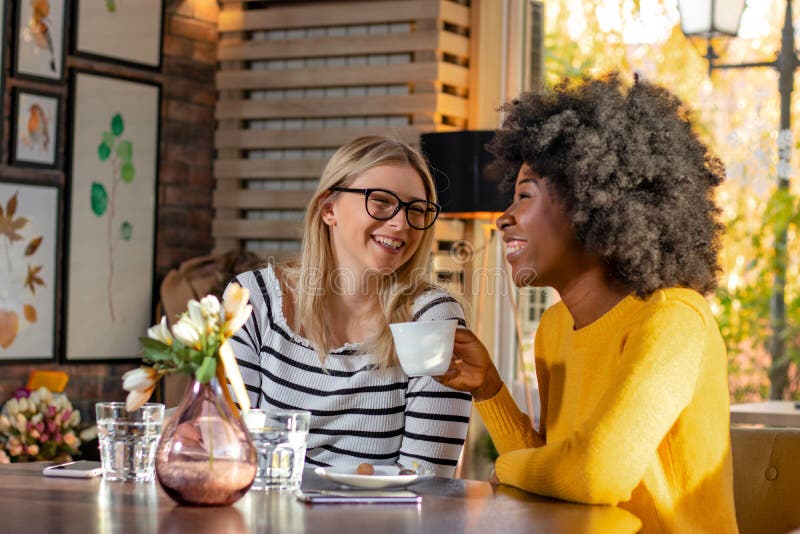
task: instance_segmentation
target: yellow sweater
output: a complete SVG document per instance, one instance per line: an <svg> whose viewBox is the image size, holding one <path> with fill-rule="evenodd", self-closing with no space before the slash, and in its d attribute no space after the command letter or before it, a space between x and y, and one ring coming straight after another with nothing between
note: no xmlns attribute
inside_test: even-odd
<svg viewBox="0 0 800 534"><path fill-rule="evenodd" d="M476 404L500 454L496 464L496 475L501 482L543 495L576 502L618 505L641 518L644 532L737 532L733 494L733 481L730 445L726 349L707 302L699 293L685 289L658 290L645 301L629 296L592 324L575 332L571 315L561 301L544 313L535 341L536 367L541 399L541 420L538 434L532 427L529 418L518 409L505 386L494 398Z"/></svg>

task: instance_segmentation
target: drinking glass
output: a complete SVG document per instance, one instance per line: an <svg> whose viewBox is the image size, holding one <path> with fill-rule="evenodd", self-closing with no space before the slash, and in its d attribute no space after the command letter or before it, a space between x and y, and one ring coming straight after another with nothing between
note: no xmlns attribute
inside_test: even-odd
<svg viewBox="0 0 800 534"><path fill-rule="evenodd" d="M164 405L160 403L147 403L135 411L127 412L124 402L100 402L95 405L101 461L105 480L120 481L151 481L155 473L155 456L164 418Z"/></svg>
<svg viewBox="0 0 800 534"><path fill-rule="evenodd" d="M258 452L258 468L253 488L271 490L295 490L300 488L302 478L311 412L303 411L287 411L251 409L244 414L245 423Z"/></svg>

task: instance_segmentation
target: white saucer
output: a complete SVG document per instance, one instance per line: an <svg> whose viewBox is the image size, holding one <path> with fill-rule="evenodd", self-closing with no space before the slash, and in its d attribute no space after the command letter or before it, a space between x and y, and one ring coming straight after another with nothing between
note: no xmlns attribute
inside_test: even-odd
<svg viewBox="0 0 800 534"><path fill-rule="evenodd" d="M314 472L319 476L336 483L366 489L379 489L393 487L404 487L432 478L433 474L422 474L400 475L398 466L374 466L375 474L371 475L361 475L356 472L357 466L340 466L338 467L317 467Z"/></svg>

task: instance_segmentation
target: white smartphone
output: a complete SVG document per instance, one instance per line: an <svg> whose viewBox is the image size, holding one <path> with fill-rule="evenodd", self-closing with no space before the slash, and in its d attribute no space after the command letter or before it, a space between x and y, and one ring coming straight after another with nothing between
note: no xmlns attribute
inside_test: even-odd
<svg viewBox="0 0 800 534"><path fill-rule="evenodd" d="M309 504L373 503L396 504L417 504L422 502L422 497L410 491L380 491L372 490L366 491L346 490L305 491L297 493L297 499L302 502Z"/></svg>
<svg viewBox="0 0 800 534"><path fill-rule="evenodd" d="M43 476L59 477L82 478L91 478L99 476L103 474L101 462L93 461L80 460L46 467L43 470Z"/></svg>

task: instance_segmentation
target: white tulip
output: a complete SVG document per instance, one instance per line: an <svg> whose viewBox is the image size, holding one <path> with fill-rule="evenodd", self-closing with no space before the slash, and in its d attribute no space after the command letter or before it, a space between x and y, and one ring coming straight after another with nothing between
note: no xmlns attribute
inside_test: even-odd
<svg viewBox="0 0 800 534"><path fill-rule="evenodd" d="M180 320L172 329L172 333L176 339L186 346L196 348L200 339L201 330L200 332L188 316L184 316Z"/></svg>
<svg viewBox="0 0 800 534"><path fill-rule="evenodd" d="M14 398L10 398L6 403L5 407L7 412L9 416L15 416L18 411L18 401Z"/></svg>
<svg viewBox="0 0 800 534"><path fill-rule="evenodd" d="M161 321L147 330L147 336L152 339L159 341L169 346L172 345L173 338L167 325L167 320L166 316L162 316Z"/></svg>
<svg viewBox="0 0 800 534"><path fill-rule="evenodd" d="M81 419L80 412L78 411L73 411L70 416L70 417L67 422L67 426L71 427L75 427L76 426L80 423Z"/></svg>
<svg viewBox="0 0 800 534"><path fill-rule="evenodd" d="M98 434L98 426L94 425L87 428L80 432L79 437L82 441L91 441L97 438Z"/></svg>
<svg viewBox="0 0 800 534"><path fill-rule="evenodd" d="M223 306L225 313L225 318L224 333L227 338L235 334L247 320L252 312L252 306L248 304L250 293L248 289L242 287L236 283L231 283L226 289L223 296Z"/></svg>
<svg viewBox="0 0 800 534"><path fill-rule="evenodd" d="M26 431L28 422L26 417L22 413L18 413L16 417L16 421L14 426L18 429L21 434L24 434Z"/></svg>
<svg viewBox="0 0 800 534"><path fill-rule="evenodd" d="M152 390L148 391L143 391L135 390L129 392L126 398L126 409L129 413L135 411L146 403L149 399L152 393Z"/></svg>
<svg viewBox="0 0 800 534"><path fill-rule="evenodd" d="M213 295L208 295L200 300L200 306L203 312L204 317L210 319L214 319L218 318L221 310L221 306L219 300Z"/></svg>
<svg viewBox="0 0 800 534"><path fill-rule="evenodd" d="M123 375L123 389L128 391L139 390L145 390L154 387L158 379L158 374L152 367L139 367L139 368L128 371Z"/></svg>
<svg viewBox="0 0 800 534"><path fill-rule="evenodd" d="M188 315L184 315L181 320L188 318L198 331L203 332L205 329L205 321L203 315L203 309L198 301L193 299L188 302Z"/></svg>
<svg viewBox="0 0 800 534"><path fill-rule="evenodd" d="M248 304L243 308L234 316L227 321L225 325L225 336L230 337L237 333L248 319L252 312L252 306Z"/></svg>
<svg viewBox="0 0 800 534"><path fill-rule="evenodd" d="M53 396L53 403L60 412L67 409L72 409L71 403L69 401L66 396L62 394L58 394Z"/></svg>
<svg viewBox="0 0 800 534"><path fill-rule="evenodd" d="M152 367L141 367L128 371L123 376L123 389L129 391L126 401L126 409L129 411L134 411L143 405L150 397L160 376Z"/></svg>
<svg viewBox="0 0 800 534"><path fill-rule="evenodd" d="M248 302L250 294L248 289L242 287L237 283L235 282L228 285L223 295L223 307L225 311L225 316L228 321L243 309Z"/></svg>

